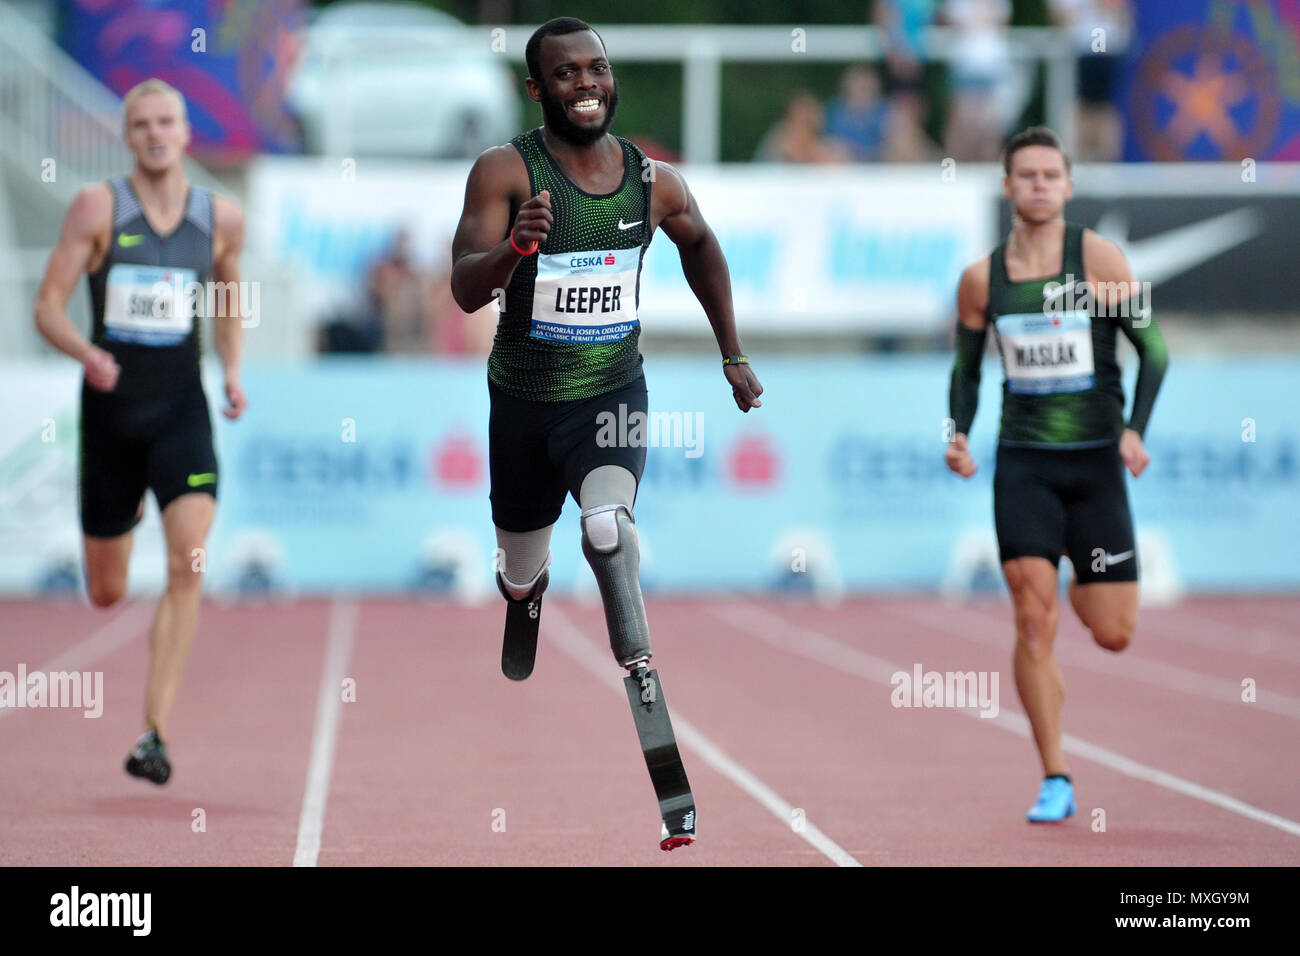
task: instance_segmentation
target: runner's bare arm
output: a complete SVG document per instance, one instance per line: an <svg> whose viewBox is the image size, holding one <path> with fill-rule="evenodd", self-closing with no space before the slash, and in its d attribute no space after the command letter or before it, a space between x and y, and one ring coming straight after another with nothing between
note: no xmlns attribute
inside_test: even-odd
<svg viewBox="0 0 1300 956"><path fill-rule="evenodd" d="M951 375L949 401L953 433L945 454L945 462L951 470L963 477L970 477L978 470L969 451L967 436L977 408L981 369L987 331L987 320L989 257L985 257L965 269L960 279L957 295L958 322L956 328L956 344L953 370Z"/></svg>
<svg viewBox="0 0 1300 956"><path fill-rule="evenodd" d="M214 195L213 270L213 278L227 294L214 297L219 306L224 303L224 314L213 315L213 333L214 343L222 364L225 382L225 395L228 405L221 410L228 418L237 419L248 405L241 383L240 368L243 340L243 316L245 305L241 300L239 282L239 261L244 239L244 217L239 205ZM249 320L254 325L261 318L250 313ZM260 296L252 296L253 304L260 304Z"/></svg>
<svg viewBox="0 0 1300 956"><path fill-rule="evenodd" d="M1121 249L1113 242L1090 230L1084 230L1083 248L1088 280L1098 301L1096 307L1106 315L1114 316L1118 326L1132 344L1139 357L1139 369L1130 416L1120 440L1120 455L1134 477L1138 477L1150 461L1142 442L1155 399L1168 366L1168 351L1162 334L1150 310L1150 304Z"/></svg>
<svg viewBox="0 0 1300 956"><path fill-rule="evenodd" d="M66 311L66 305L82 274L101 261L111 237L112 195L106 184L98 184L80 190L65 216L58 242L50 256L36 299L34 314L36 328L51 345L86 366L87 379L96 387L110 390L116 381L117 365L108 353L93 346L73 324Z"/></svg>
<svg viewBox="0 0 1300 956"><path fill-rule="evenodd" d="M528 197L528 173L518 152L512 145L488 149L477 158L469 174L462 214L453 240L451 286L453 297L462 310L470 314L492 301L498 290L504 290L522 256L512 245L509 237L513 226L514 242L524 250L545 239L553 222L548 190L536 197ZM511 210L517 203L518 211L512 225Z"/></svg>
<svg viewBox="0 0 1300 956"><path fill-rule="evenodd" d="M743 354L734 316L729 273L725 257L716 237L702 215L685 181L674 168L664 162L656 162L652 191L652 229L661 227L678 248L684 276L708 317L723 357ZM731 384L738 407L745 412L762 404L758 398L764 390L749 365L724 365L724 373Z"/></svg>

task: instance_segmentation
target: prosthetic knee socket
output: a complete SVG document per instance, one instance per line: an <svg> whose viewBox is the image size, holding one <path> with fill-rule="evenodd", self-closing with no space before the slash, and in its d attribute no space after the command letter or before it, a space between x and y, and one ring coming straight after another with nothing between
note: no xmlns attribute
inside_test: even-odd
<svg viewBox="0 0 1300 956"><path fill-rule="evenodd" d="M499 590L506 599L513 602L534 601L546 590L549 582L549 567L552 557L549 549L541 568L530 582L518 586L506 577L503 570L497 570L496 575Z"/></svg>
<svg viewBox="0 0 1300 956"><path fill-rule="evenodd" d="M639 581L639 548L633 517L625 504L603 505L584 511L581 519L583 552L593 570L602 596L612 651L620 666L627 667L650 658L651 652L650 636Z"/></svg>

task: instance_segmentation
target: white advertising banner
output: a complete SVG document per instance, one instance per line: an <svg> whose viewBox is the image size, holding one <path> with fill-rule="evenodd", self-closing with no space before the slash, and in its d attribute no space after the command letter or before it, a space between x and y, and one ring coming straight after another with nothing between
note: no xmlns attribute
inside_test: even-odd
<svg viewBox="0 0 1300 956"><path fill-rule="evenodd" d="M726 255L740 329L776 333L912 333L933 330L952 319L959 271L994 245L994 210L984 178L972 176L944 182L939 168L744 166L683 169L684 177ZM252 278L258 261L273 257L301 271L305 293L298 305L315 317L362 301L368 266L384 253L400 228L408 231L417 262L440 270L448 268L451 242L462 208L468 166L460 163L415 164L377 161L262 157L251 168L248 213L250 252L247 269ZM666 236L656 235L645 260L638 313L646 333L707 330L705 315L683 276L677 250Z"/></svg>

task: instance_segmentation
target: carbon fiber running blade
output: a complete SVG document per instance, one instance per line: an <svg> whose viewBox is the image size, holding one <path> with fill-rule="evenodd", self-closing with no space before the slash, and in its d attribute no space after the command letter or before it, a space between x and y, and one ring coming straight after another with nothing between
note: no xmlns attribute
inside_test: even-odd
<svg viewBox="0 0 1300 956"><path fill-rule="evenodd" d="M527 679L534 669L540 623L541 595L529 601L508 601L501 662L502 671L510 680L521 681Z"/></svg>
<svg viewBox="0 0 1300 956"><path fill-rule="evenodd" d="M625 677L625 686L643 753L659 805L662 820L670 840L693 839L695 835L696 811L693 797L672 727L657 670L649 670L643 681L631 676Z"/></svg>

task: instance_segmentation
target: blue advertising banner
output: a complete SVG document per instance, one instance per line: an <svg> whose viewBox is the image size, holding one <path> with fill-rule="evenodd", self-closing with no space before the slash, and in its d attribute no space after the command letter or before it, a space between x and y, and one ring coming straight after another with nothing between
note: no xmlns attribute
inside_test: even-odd
<svg viewBox="0 0 1300 956"><path fill-rule="evenodd" d="M1300 0L1182 0L1134 3L1137 36L1130 52L1124 104L1127 117L1125 159L1155 161L1202 160L1300 160Z"/></svg>
<svg viewBox="0 0 1300 956"><path fill-rule="evenodd" d="M812 591L930 589L988 574L992 541L992 479L1002 373L990 359L971 441L979 472L964 482L942 464L949 359L925 357L784 359L756 363L766 389L763 408L742 416L713 360L647 359L651 417L639 433L622 417L609 423L613 437L648 442L648 463L636 506L646 590L780 589ZM253 404L242 422L217 421L222 495L209 561L210 582L216 588L450 592L469 598L491 595L494 540L488 498L487 391L480 362L338 360L291 368L250 365L243 378ZM1190 590L1266 590L1300 586L1300 407L1291 399L1300 368L1296 358L1179 359L1176 355L1147 434L1150 469L1129 485L1147 581L1154 571ZM554 534L554 588L595 590L580 551L576 505L570 499Z"/></svg>
<svg viewBox="0 0 1300 956"><path fill-rule="evenodd" d="M62 0L60 45L85 68L120 96L140 81L156 76L174 86L185 96L193 132L193 151L207 159L234 161L258 152L299 151L298 128L284 108L285 83L296 58L303 3L295 0Z"/></svg>

